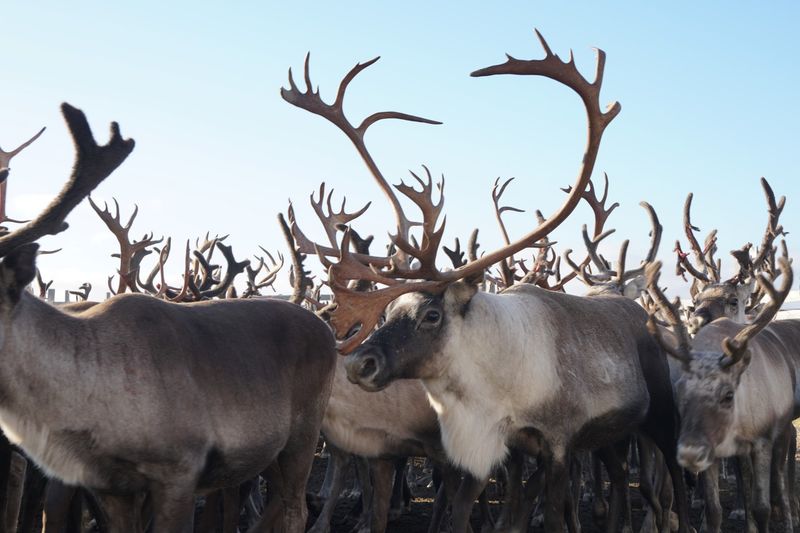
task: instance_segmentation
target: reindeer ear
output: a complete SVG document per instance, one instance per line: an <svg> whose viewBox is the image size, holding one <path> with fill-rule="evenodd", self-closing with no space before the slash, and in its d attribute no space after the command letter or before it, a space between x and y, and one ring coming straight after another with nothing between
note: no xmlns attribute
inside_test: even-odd
<svg viewBox="0 0 800 533"><path fill-rule="evenodd" d="M467 282L465 279L451 284L446 290L445 297L446 304L452 309L456 309L462 316L465 315L472 297L477 293L478 289L477 284Z"/></svg>
<svg viewBox="0 0 800 533"><path fill-rule="evenodd" d="M0 263L0 276L2 279L2 285L13 304L16 304L19 300L22 292L34 279L36 275L36 258L39 245L35 243L28 243L14 249L4 257L2 263Z"/></svg>
<svg viewBox="0 0 800 533"><path fill-rule="evenodd" d="M646 280L644 276L637 276L625 284L622 289L622 295L629 299L636 300L646 289Z"/></svg>

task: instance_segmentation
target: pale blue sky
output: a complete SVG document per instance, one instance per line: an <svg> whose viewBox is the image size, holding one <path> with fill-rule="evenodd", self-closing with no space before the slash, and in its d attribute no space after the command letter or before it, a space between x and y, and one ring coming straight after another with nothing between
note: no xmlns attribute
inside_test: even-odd
<svg viewBox="0 0 800 533"><path fill-rule="evenodd" d="M331 124L285 103L278 94L289 66L299 73L305 52L312 51L312 79L330 101L341 77L355 62L383 56L351 85L346 108L353 122L374 111L398 110L444 121L440 127L387 121L372 128L367 141L385 174L395 183L423 163L447 177L448 243L479 225L483 250L500 244L489 200L495 177L518 177L506 194L527 214L509 214L510 230L518 237L532 224L532 210L552 211L563 199L559 188L573 182L585 138L584 112L573 92L549 80L524 77L469 78L470 71L502 61L506 52L521 58L542 57L532 29L538 27L555 51L565 56L572 47L585 75L593 73L593 45L608 52L603 101L619 100L623 111L608 129L596 169L610 174L612 200L622 203L608 224L633 241L631 257L638 260L647 244L647 220L637 202L649 200L666 226L660 256L672 264L672 244L681 234L681 211L686 192L695 191L695 223L705 231L717 226L725 264L730 249L761 238L766 215L758 177L767 176L777 193L790 198L782 223L791 232L800 225L793 201L800 194L797 172L800 70L796 57L800 4L793 2L613 3L473 2L345 2L261 3L155 2L108 3L18 2L3 5L4 76L0 88L0 147L11 148L45 125L47 133L12 163L9 215L29 218L56 192L69 172L73 152L57 107L62 100L85 109L99 139L106 141L108 121L118 120L125 135L137 139L136 151L94 194L100 200L116 196L127 214L137 202L141 210L133 231L172 235L179 242L207 231L229 234L239 257L257 251L257 245L284 250L274 217L294 198L307 232L321 236L306 197L324 179L355 206L375 200L358 228L383 238L394 220L350 142ZM101 297L107 276L114 271L114 240L86 203L70 216L70 230L43 243L65 251L41 260L42 271L62 291L90 279ZM565 247L580 248L579 225L592 220L584 206L554 236ZM610 238L605 254L615 256L617 240Z"/></svg>

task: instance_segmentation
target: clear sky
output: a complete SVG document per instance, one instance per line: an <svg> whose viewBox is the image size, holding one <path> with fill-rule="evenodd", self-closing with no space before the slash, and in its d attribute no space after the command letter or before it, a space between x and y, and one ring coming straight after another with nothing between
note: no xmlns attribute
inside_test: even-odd
<svg viewBox="0 0 800 533"><path fill-rule="evenodd" d="M138 143L131 157L93 194L99 201L117 197L126 215L137 203L141 210L132 233L156 232L181 242L207 232L228 234L238 256L256 253L258 246L284 250L275 215L294 199L306 232L323 237L306 197L324 180L355 207L373 199L373 205L356 228L384 239L394 223L389 208L350 143L334 125L284 102L278 94L290 66L299 73L305 53L311 50L311 78L330 102L342 75L356 62L383 56L351 85L345 109L354 122L375 111L397 110L441 120L441 127L388 121L371 128L366 142L390 181L398 182L423 163L446 178L447 244L480 226L483 250L495 248L501 240L493 218L490 193L494 178L517 176L506 195L524 214L508 213L510 232L518 237L534 224L533 209L551 212L564 198L558 188L573 183L585 140L585 113L573 92L547 79L524 77L469 78L470 71L503 61L505 51L519 58L539 58L543 54L531 30L538 27L558 54L574 49L578 65L588 77L594 72L594 45L608 53L602 102L619 101L623 110L607 131L595 171L610 174L612 200L622 203L608 223L619 230L604 249L612 257L621 238L632 239L630 258L638 262L648 244L648 221L638 202L646 199L654 205L665 227L660 256L672 266L674 239L681 237L681 209L687 192L695 192L694 221L704 232L716 227L726 272L732 268L728 250L761 239L767 216L758 178L765 175L778 193L790 198L783 219L792 252L797 250L794 234L800 224L794 202L800 192L797 168L800 70L796 55L800 4L793 2L393 2L70 2L40 1L3 4L3 78L0 87L0 146L9 150L46 125L47 133L12 163L8 208L10 217L32 217L59 189L70 169L73 151L57 106L64 100L85 110L99 140L105 142L111 119ZM107 276L115 271L115 240L85 202L69 217L70 230L43 242L45 247L64 247L61 253L40 259L42 272L61 291L91 280L101 298ZM581 250L579 226L592 220L585 205L554 236L562 246ZM171 269L178 284L177 253Z"/></svg>

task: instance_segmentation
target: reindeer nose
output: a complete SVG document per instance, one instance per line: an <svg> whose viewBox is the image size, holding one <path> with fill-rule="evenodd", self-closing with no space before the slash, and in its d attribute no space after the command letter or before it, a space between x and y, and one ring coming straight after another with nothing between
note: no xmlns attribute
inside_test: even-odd
<svg viewBox="0 0 800 533"><path fill-rule="evenodd" d="M378 357L371 353L357 352L349 357L345 364L348 379L351 383L363 385L369 385L378 372Z"/></svg>
<svg viewBox="0 0 800 533"><path fill-rule="evenodd" d="M677 454L678 461L681 466L693 472L701 472L710 467L713 461L711 454L711 450L709 446L701 444L691 443L684 444L680 443L678 447Z"/></svg>

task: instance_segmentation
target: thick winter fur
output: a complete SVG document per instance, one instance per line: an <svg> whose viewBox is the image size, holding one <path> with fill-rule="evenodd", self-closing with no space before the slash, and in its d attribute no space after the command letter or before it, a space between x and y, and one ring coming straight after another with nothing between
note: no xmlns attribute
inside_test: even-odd
<svg viewBox="0 0 800 533"><path fill-rule="evenodd" d="M155 493L156 521L160 519L158 506L164 501L164 513L184 509L191 492L236 484L254 476L270 466L281 471L287 505L296 516L286 520L305 523L304 488L317 435L330 390L336 357L331 333L325 324L308 312L289 303L272 300L211 301L192 304L173 304L142 295L120 295L77 314L67 314L26 293L7 290L14 281L5 267L0 305L0 348L4 362L0 376L0 428L51 476L104 493L125 495L148 490ZM163 530L172 530L172 522L158 522Z"/></svg>
<svg viewBox="0 0 800 533"><path fill-rule="evenodd" d="M330 398L322 424L322 431L327 440L343 451L370 458L441 455L441 439L436 414L429 404L425 390L419 380L398 380L377 393L368 392L348 381L343 358L339 358Z"/></svg>
<svg viewBox="0 0 800 533"><path fill-rule="evenodd" d="M449 286L442 295L408 294L398 299L387 312L386 322L348 359L348 375L369 390L379 390L394 379L420 377L439 417L444 448L453 462L481 480L506 457L509 445L524 441L532 433L541 437L550 455L561 462L573 448L595 448L608 445L645 423L651 411L651 391L666 395L672 408L666 360L645 329L646 314L636 303L619 296L577 297L524 285L514 287L498 295L483 293L461 282ZM640 360L653 357L659 363L644 370ZM661 422L665 428L674 427L669 411Z"/></svg>

